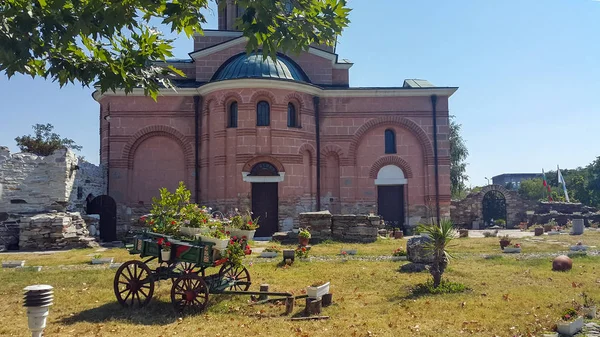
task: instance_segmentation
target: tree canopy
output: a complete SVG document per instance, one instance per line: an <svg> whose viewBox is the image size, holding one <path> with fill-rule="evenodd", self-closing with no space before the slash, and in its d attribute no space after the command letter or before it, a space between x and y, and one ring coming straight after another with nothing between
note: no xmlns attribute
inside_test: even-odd
<svg viewBox="0 0 600 337"><path fill-rule="evenodd" d="M469 153L464 140L460 133L462 125L457 123L454 116L450 116L449 138L450 144L450 161L451 159L450 168L451 192L453 198L460 198L466 190L465 182L468 178L466 171L467 164L465 161Z"/></svg>
<svg viewBox="0 0 600 337"><path fill-rule="evenodd" d="M586 205L600 207L600 157L598 157L591 163L584 168L568 169L560 169L565 180L569 197L571 202L580 202ZM530 200L547 200L547 189L543 186L543 182L541 178L525 180L520 183L519 194L523 197ZM554 201L566 201L562 187L558 182L557 171L550 171L546 173L547 181L551 188L551 194Z"/></svg>
<svg viewBox="0 0 600 337"><path fill-rule="evenodd" d="M76 144L72 139L62 138L56 133L52 132L54 126L50 124L36 124L31 127L34 129L34 135L28 135L14 138L21 151L35 154L41 156L46 156L50 155L55 151L62 148L67 148L80 151L82 147Z"/></svg>
<svg viewBox="0 0 600 337"><path fill-rule="evenodd" d="M15 74L21 74L52 79L62 85L79 81L85 86L96 83L102 91L122 89L129 93L135 88L143 88L145 93L155 98L160 87L174 87L166 75L185 75L173 67L162 67L155 64L173 56L171 42L151 23L157 20L172 32L185 33L187 37L203 32L202 25L206 23L205 10L211 10L211 3L218 3L219 8L224 8L226 1L208 0L5 0L0 3L0 68L9 78ZM275 57L277 51L298 52L305 50L312 44L334 44L337 37L349 23L348 16L350 10L346 5L346 0L231 0L227 2L245 9L242 16L236 20L237 27L248 39L247 52L262 50L264 57ZM291 1L294 6L292 11L287 7Z"/></svg>

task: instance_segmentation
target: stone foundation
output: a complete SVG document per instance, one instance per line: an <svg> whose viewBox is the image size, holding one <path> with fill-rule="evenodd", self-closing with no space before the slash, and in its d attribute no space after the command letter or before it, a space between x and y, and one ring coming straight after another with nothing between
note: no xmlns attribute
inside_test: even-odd
<svg viewBox="0 0 600 337"><path fill-rule="evenodd" d="M377 216L353 215L331 215L328 210L321 212L315 212L301 213L299 216L300 227L305 228L309 228L312 236L311 241L318 242L329 239L345 242L356 242L367 243L376 241L381 218Z"/></svg>
<svg viewBox="0 0 600 337"><path fill-rule="evenodd" d="M377 241L380 219L378 216L350 215L334 215L332 218L332 223L331 230L333 239L338 241L347 242L354 242L369 243Z"/></svg>
<svg viewBox="0 0 600 337"><path fill-rule="evenodd" d="M23 250L47 250L79 248L94 246L96 239L89 237L88 226L83 217L77 212L73 213L66 213L59 212L55 213L38 214L30 217L20 218L19 248ZM89 220L91 225L98 227L97 218L93 217L84 217Z"/></svg>

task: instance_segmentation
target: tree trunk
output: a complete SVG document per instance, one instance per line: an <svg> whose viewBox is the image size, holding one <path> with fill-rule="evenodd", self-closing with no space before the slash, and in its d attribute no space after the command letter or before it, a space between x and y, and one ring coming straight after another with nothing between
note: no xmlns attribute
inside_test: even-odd
<svg viewBox="0 0 600 337"><path fill-rule="evenodd" d="M440 287L439 286L441 282L442 276L442 275L443 274L438 271L436 271L434 272L432 271L431 273L433 277L433 284L434 288Z"/></svg>

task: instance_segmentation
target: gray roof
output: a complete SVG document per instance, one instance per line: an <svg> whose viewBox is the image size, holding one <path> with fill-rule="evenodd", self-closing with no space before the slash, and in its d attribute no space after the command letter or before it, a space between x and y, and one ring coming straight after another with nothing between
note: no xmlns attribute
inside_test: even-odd
<svg viewBox="0 0 600 337"><path fill-rule="evenodd" d="M269 58L263 59L262 54L250 54L242 53L232 57L223 64L212 77L211 81L246 78L259 78L282 79L310 83L309 79L299 66L293 60L282 54L278 54L276 62Z"/></svg>

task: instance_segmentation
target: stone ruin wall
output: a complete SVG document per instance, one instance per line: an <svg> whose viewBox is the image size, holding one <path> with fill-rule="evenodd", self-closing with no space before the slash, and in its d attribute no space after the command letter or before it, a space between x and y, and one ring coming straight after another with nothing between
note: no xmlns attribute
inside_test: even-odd
<svg viewBox="0 0 600 337"><path fill-rule="evenodd" d="M70 248L86 245L89 240L79 241L88 237L87 226L93 224L97 228L97 217L80 216L79 213L85 214L86 198L89 194L96 196L105 193L105 188L102 168L81 160L69 149L58 150L50 156L39 156L29 153L12 153L5 147L0 147L0 246L9 249L47 249ZM76 213L63 213L68 210Z"/></svg>
<svg viewBox="0 0 600 337"><path fill-rule="evenodd" d="M499 185L491 185L485 187L478 193L469 194L465 199L452 201L451 210L451 218L453 223L464 228L473 228L473 223L482 221L482 203L484 195L488 192L494 190L498 190L504 195L506 200L507 220L507 228L517 228L520 222L527 222L529 227L536 224L544 224L554 218L560 225L564 225L568 220L579 219L584 219L585 225L589 227L589 221L600 222L600 214L597 209L586 206L580 203L542 202L526 200L520 197L517 192L508 190ZM534 214L526 214L533 211ZM479 228L483 228L482 223Z"/></svg>
<svg viewBox="0 0 600 337"><path fill-rule="evenodd" d="M333 215L328 211L322 211L320 212L313 212L301 213L299 216L299 224L300 228L309 228L312 236L311 240L317 242L329 239L345 242L353 242L368 243L377 241L380 219L378 216L355 215Z"/></svg>

